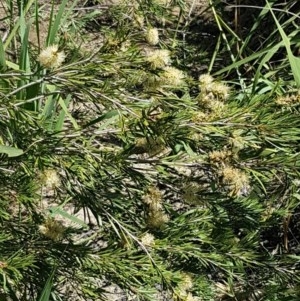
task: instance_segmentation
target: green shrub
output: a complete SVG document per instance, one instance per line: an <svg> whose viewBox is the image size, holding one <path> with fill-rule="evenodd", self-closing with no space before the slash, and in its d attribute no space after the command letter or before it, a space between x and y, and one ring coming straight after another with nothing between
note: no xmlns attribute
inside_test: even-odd
<svg viewBox="0 0 300 301"><path fill-rule="evenodd" d="M299 210L299 94L290 74L284 72L286 79L275 82L275 75L288 70L292 64L278 65L273 73L265 73L270 46L242 60L232 52L233 64L208 75L219 65L218 59L231 47L233 31L225 34L222 19L222 4L215 2L205 10L215 20L224 43L213 50L194 44L189 36L192 13L191 1L121 1L116 5L107 7L104 3L68 2L43 6L36 1L5 2L10 31L0 44L0 62L2 70L0 77L0 179L0 214L2 230L0 234L0 300L114 300L121 298L132 300L298 300L299 296L297 215ZM238 68L244 62L262 58L251 78L245 78ZM216 76L229 70L237 73L234 81L223 82ZM207 72L198 72L203 61L193 62L193 57L210 63ZM45 33L41 29L48 17L50 21ZM97 41L93 44L91 28L96 31ZM294 20L289 19L283 28L287 30ZM274 35L281 36L274 21ZM29 36L35 29L38 37Z"/></svg>

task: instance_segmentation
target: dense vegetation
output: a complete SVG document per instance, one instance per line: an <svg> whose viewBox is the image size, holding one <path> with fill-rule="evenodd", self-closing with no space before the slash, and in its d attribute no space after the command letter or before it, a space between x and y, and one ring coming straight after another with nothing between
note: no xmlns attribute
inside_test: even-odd
<svg viewBox="0 0 300 301"><path fill-rule="evenodd" d="M300 299L299 255L300 205L299 151L300 131L299 105L300 101L299 15L300 9L298 1L197 1L183 0L63 1L50 3L34 0L3 0L1 10L2 42L0 39L0 220L0 300L54 300L206 300L232 300L291 301Z"/></svg>

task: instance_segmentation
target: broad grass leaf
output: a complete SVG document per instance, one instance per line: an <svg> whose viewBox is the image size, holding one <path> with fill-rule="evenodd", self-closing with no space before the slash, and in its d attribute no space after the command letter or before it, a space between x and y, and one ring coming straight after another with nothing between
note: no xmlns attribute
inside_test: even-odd
<svg viewBox="0 0 300 301"><path fill-rule="evenodd" d="M24 153L23 150L13 147L10 146L0 145L0 153L4 153L8 155L8 157L16 157L22 155Z"/></svg>
<svg viewBox="0 0 300 301"><path fill-rule="evenodd" d="M88 227L86 223L80 219L75 216L70 214L64 210L59 207L52 207L50 208L51 216L53 216L53 217L58 214L74 223L75 224L77 224L85 228L87 228Z"/></svg>

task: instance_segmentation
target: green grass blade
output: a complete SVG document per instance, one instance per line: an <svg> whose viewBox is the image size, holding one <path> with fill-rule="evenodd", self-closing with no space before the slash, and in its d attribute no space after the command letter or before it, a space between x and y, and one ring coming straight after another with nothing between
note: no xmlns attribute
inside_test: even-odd
<svg viewBox="0 0 300 301"><path fill-rule="evenodd" d="M36 0L35 3L35 25L36 31L37 43L39 51L40 51L41 46L40 39L40 33L39 18L38 5L38 1Z"/></svg>
<svg viewBox="0 0 300 301"><path fill-rule="evenodd" d="M245 39L241 45L241 48L239 52L239 56L240 54L241 56L245 49L247 49L249 43L251 39L252 39L264 18L266 18L268 13L268 11L265 5L265 8L263 8L258 16L255 21L255 22L250 30L248 35ZM272 4L273 6L273 3Z"/></svg>
<svg viewBox="0 0 300 301"><path fill-rule="evenodd" d="M29 35L30 25L25 23L25 18L22 17L21 20L22 18L20 29L21 29L20 32L22 44L21 48L20 59L19 68L27 73L30 73L30 64L28 48L29 45L28 40Z"/></svg>
<svg viewBox="0 0 300 301"><path fill-rule="evenodd" d="M57 96L49 96L46 100L45 105L42 112L40 117L45 120L46 119L51 118L55 110L55 105L57 100Z"/></svg>
<svg viewBox="0 0 300 301"><path fill-rule="evenodd" d="M52 5L50 13L50 17L49 22L48 31L46 41L46 45L44 46L49 46L50 44L50 36L54 35L51 32L53 27L52 23L53 24L54 8L54 1L52 0Z"/></svg>
<svg viewBox="0 0 300 301"><path fill-rule="evenodd" d="M46 47L55 43L55 38L57 35L59 28L65 21L71 13L73 8L74 8L79 1L79 0L74 1L70 7L66 11L66 5L68 1L69 0L63 0L60 5L59 9L54 21L53 20L54 10L54 6L52 5L51 15L50 16L50 20L47 38L46 41Z"/></svg>
<svg viewBox="0 0 300 301"><path fill-rule="evenodd" d="M21 14L19 20L20 27L19 29L19 33L21 40L21 48L19 62L19 70L21 70L25 72L30 72L30 65L28 48L29 26L26 22L24 15L24 11L22 10L21 10ZM26 89L21 89L17 94L17 98L22 100L26 99ZM27 80L23 78L18 82L18 87L21 87L27 84ZM33 110L34 108L34 103L30 103L26 105L28 110Z"/></svg>
<svg viewBox="0 0 300 301"><path fill-rule="evenodd" d="M7 38L4 44L3 45L5 51L9 45L15 37L18 30L19 30L20 24L20 17L15 23L14 27L11 29L10 33ZM29 10L32 5L36 0L29 0L27 3L23 12L24 15L26 15L26 14Z"/></svg>
<svg viewBox="0 0 300 301"><path fill-rule="evenodd" d="M50 296L53 284L53 280L55 272L55 271L54 267L50 275L38 300L39 301L49 301Z"/></svg>
<svg viewBox="0 0 300 301"><path fill-rule="evenodd" d="M237 67L248 63L257 59L263 55L270 52L271 51L273 52L280 47L284 46L282 42L281 42L276 45L277 46L272 46L255 53L243 59L233 63L226 67L214 73L213 76L215 76L220 75Z"/></svg>
<svg viewBox="0 0 300 301"><path fill-rule="evenodd" d="M54 6L52 4L52 8L50 22L49 27L50 27L48 31L47 42L46 41L47 46L51 45L55 42L55 38L57 35L58 30L60 25L62 22L62 17L65 10L66 5L68 1L69 0L64 0L62 1L57 14L53 23L52 24L52 19Z"/></svg>
<svg viewBox="0 0 300 301"><path fill-rule="evenodd" d="M52 207L49 209L51 213L51 216L54 217L58 214L67 219L75 224L79 225L85 228L87 228L88 227L86 223L80 219L75 216L70 214L64 210L59 207L61 206L56 206L58 207Z"/></svg>
<svg viewBox="0 0 300 301"><path fill-rule="evenodd" d="M101 122L101 124L98 129L101 131L102 130L109 127L109 125L113 124L119 117L120 116L120 112L116 110L113 110L106 113L84 125L84 128L94 125Z"/></svg>
<svg viewBox="0 0 300 301"><path fill-rule="evenodd" d="M60 131L62 130L64 122L66 115L66 114L65 110L61 110L59 115L58 120L55 127L55 131L59 132ZM64 101L66 107L68 106L71 99L71 95L68 95L66 99Z"/></svg>
<svg viewBox="0 0 300 301"><path fill-rule="evenodd" d="M62 99L59 95L54 95L56 96L49 96L46 101L41 117L44 119L54 118L54 114L56 114L56 110L55 109L58 104L62 109L59 115L59 117L55 127L56 130L60 131L63 125L63 122L66 116L68 117L76 130L78 130L79 126L76 121L69 112L67 106L69 103L71 97L69 94L66 99L66 100ZM54 92L55 90L55 86L49 85L45 86L49 91Z"/></svg>
<svg viewBox="0 0 300 301"><path fill-rule="evenodd" d="M78 130L79 128L79 126L76 121L69 112L65 102L64 101L61 97L60 97L58 101L58 103L61 107L65 114L66 115L68 116L75 129Z"/></svg>
<svg viewBox="0 0 300 301"><path fill-rule="evenodd" d="M276 47L279 45L275 45L271 50L272 51L267 52L261 60L261 61L257 69L255 74L253 83L252 92L254 93L258 82L261 77L261 71L264 65L265 67L266 63L270 61L270 60L273 56L278 50L279 47Z"/></svg>
<svg viewBox="0 0 300 301"><path fill-rule="evenodd" d="M276 17L268 1L267 0L267 4L269 9L276 24L278 30L281 36L288 55L288 59L292 70L293 76L295 80L297 87L300 87L300 58L297 57L293 55L291 48L291 44L289 39L279 22Z"/></svg>
<svg viewBox="0 0 300 301"><path fill-rule="evenodd" d="M4 46L1 38L0 41L0 71L4 70L6 68L6 64L5 53Z"/></svg>

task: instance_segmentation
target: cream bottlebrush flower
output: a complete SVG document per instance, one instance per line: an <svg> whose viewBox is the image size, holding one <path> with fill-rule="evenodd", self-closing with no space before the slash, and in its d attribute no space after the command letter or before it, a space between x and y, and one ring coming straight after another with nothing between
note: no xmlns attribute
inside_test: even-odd
<svg viewBox="0 0 300 301"><path fill-rule="evenodd" d="M213 77L208 74L204 74L199 76L199 87L201 91L200 95L200 99L201 98L209 96L209 98L213 98L217 100L223 101L227 100L230 94L230 89L228 86L221 82L215 82Z"/></svg>
<svg viewBox="0 0 300 301"><path fill-rule="evenodd" d="M275 103L281 106L287 106L291 105L292 102L290 97L288 96L280 96L276 98Z"/></svg>
<svg viewBox="0 0 300 301"><path fill-rule="evenodd" d="M292 94L283 96L278 96L275 100L275 102L277 105L284 106L288 107L294 105L294 104L298 104L300 101L300 97L299 90L297 94Z"/></svg>
<svg viewBox="0 0 300 301"><path fill-rule="evenodd" d="M201 88L205 88L212 84L214 80L214 79L211 75L207 74L202 74L204 75L200 75L199 80L199 87Z"/></svg>
<svg viewBox="0 0 300 301"><path fill-rule="evenodd" d="M201 111L196 111L198 112L193 112L193 115L191 117L192 122L197 123L199 123L204 122L208 120L208 115L205 113Z"/></svg>
<svg viewBox="0 0 300 301"><path fill-rule="evenodd" d="M161 210L156 210L158 211L150 211L148 215L147 224L150 228L160 229L158 228L160 228L166 223L170 220L170 217Z"/></svg>
<svg viewBox="0 0 300 301"><path fill-rule="evenodd" d="M157 45L159 42L159 36L158 29L156 28L149 28L147 31L146 35L146 39L149 44L155 46L153 45Z"/></svg>
<svg viewBox="0 0 300 301"><path fill-rule="evenodd" d="M163 72L160 78L161 78L163 84L166 85L178 86L182 86L184 83L185 74L180 70L174 67L165 67Z"/></svg>
<svg viewBox="0 0 300 301"><path fill-rule="evenodd" d="M41 177L41 179L44 185L48 188L56 188L60 186L61 182L60 178L57 172L53 169L47 169L49 170L45 170Z"/></svg>
<svg viewBox="0 0 300 301"><path fill-rule="evenodd" d="M228 86L223 83L219 82L215 82L210 85L210 89L213 94L217 96L218 99L224 101L228 99L230 94L230 88Z"/></svg>
<svg viewBox="0 0 300 301"><path fill-rule="evenodd" d="M226 110L225 104L222 102L218 100L214 100L209 103L207 103L207 108L208 108L214 113L221 116Z"/></svg>
<svg viewBox="0 0 300 301"><path fill-rule="evenodd" d="M59 52L58 49L58 45L51 45L44 49L40 54L38 58L38 60L43 67L50 69L52 69L60 67L64 61L66 56L65 55L63 51Z"/></svg>
<svg viewBox="0 0 300 301"><path fill-rule="evenodd" d="M224 149L224 150L217 151L213 151L208 154L208 156L211 162L214 163L223 163L229 161L232 155L232 152Z"/></svg>
<svg viewBox="0 0 300 301"><path fill-rule="evenodd" d="M153 235L149 233L144 234L141 238L141 243L145 246L149 247L154 245L155 243L154 241L155 239Z"/></svg>
<svg viewBox="0 0 300 301"><path fill-rule="evenodd" d="M150 187L147 192L147 193L143 198L144 203L145 203L150 206L149 207L151 211L157 211L162 209L162 194L160 190L158 188L154 187Z"/></svg>
<svg viewBox="0 0 300 301"><path fill-rule="evenodd" d="M184 274L181 276L183 276L181 281L180 282L178 286L181 289L179 290L187 291L193 288L193 281L190 275L185 273L181 273Z"/></svg>
<svg viewBox="0 0 300 301"><path fill-rule="evenodd" d="M130 48L131 44L132 43L128 40L124 42L121 44L120 50L121 52L125 52Z"/></svg>
<svg viewBox="0 0 300 301"><path fill-rule="evenodd" d="M154 228L158 229L162 227L165 223L169 221L169 217L168 215L164 213L162 203L162 195L161 191L157 188L153 186L148 189L148 193L144 196L143 201L148 205L149 205L148 209L147 224L150 228Z"/></svg>
<svg viewBox="0 0 300 301"><path fill-rule="evenodd" d="M162 68L165 67L171 63L170 52L167 50L154 50L147 55L147 61L149 62L152 69Z"/></svg>
<svg viewBox="0 0 300 301"><path fill-rule="evenodd" d="M62 239L64 234L65 228L61 223L61 222L55 220L51 218L48 218L45 223L39 226L39 231L45 236L55 241L58 241Z"/></svg>
<svg viewBox="0 0 300 301"><path fill-rule="evenodd" d="M197 99L198 97L198 102L203 105L207 108L209 108L211 103L212 102L216 100L214 94L212 92L208 91L203 91L198 95Z"/></svg>
<svg viewBox="0 0 300 301"><path fill-rule="evenodd" d="M250 189L249 180L248 176L245 173L238 169L234 168L230 166L224 166L222 170L221 171L222 181L226 186L227 184L230 191L229 190L229 195L232 196L239 196L246 195L248 194Z"/></svg>

